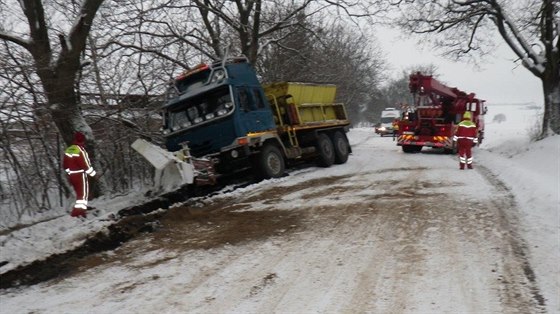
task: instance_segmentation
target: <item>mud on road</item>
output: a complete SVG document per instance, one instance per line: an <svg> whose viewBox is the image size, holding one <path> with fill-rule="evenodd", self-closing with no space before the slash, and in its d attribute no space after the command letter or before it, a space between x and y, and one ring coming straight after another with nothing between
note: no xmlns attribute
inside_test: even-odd
<svg viewBox="0 0 560 314"><path fill-rule="evenodd" d="M200 300L193 296L189 301L204 311L221 311L243 307L243 299L252 299L262 311L289 310L317 310L319 294L330 293L332 299L326 308L344 312L364 312L443 311L452 303L454 308L471 312L489 311L531 313L544 312L544 300L539 292L527 258L527 249L517 230L518 223L512 213L515 204L509 191L484 169L479 170L496 190L492 199L483 200L450 196L448 190L441 190L442 182L428 179L422 174L430 169L419 167L403 167L363 173L359 176L345 175L310 180L291 186L277 186L255 191L248 191L244 196L198 199L170 209L159 218L155 229L124 245L111 254L98 254L80 259L74 266L77 272L94 267L109 267L116 264L133 264L136 257L164 250L169 257L157 259L140 267L151 267L190 252L239 247L259 249L264 243L274 243L278 248L254 265L255 274L245 274L232 281L222 282L233 292ZM205 290L204 284L225 270L249 252L225 258L217 265L202 272L187 286L190 291ZM414 180L394 180L387 189L387 181L373 181L368 178L381 173L405 173ZM307 308L301 304L289 305L307 287ZM459 181L451 181L444 184L459 192L465 186ZM442 298L426 299L426 295L438 295ZM126 288L134 289L134 283Z"/></svg>

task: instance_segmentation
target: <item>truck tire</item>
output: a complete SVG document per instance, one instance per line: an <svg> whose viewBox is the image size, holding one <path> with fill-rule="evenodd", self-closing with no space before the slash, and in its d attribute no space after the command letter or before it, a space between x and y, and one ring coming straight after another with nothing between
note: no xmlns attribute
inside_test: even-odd
<svg viewBox="0 0 560 314"><path fill-rule="evenodd" d="M402 145L402 148L403 152L407 153L411 153L420 152L422 148L422 146L408 145Z"/></svg>
<svg viewBox="0 0 560 314"><path fill-rule="evenodd" d="M285 162L282 154L280 150L277 146L270 144L266 144L262 149L258 157L256 166L260 176L262 179L277 178L283 176L285 171Z"/></svg>
<svg viewBox="0 0 560 314"><path fill-rule="evenodd" d="M330 167L334 163L335 159L335 155L334 146L331 140L327 135L323 133L319 133L317 140L316 146L318 154L317 164L322 167Z"/></svg>
<svg viewBox="0 0 560 314"><path fill-rule="evenodd" d="M457 145L454 143L452 147L453 148L444 148L444 153L447 154L457 154Z"/></svg>
<svg viewBox="0 0 560 314"><path fill-rule="evenodd" d="M348 160L349 152L349 145L348 141L344 135L340 131L336 131L333 135L332 137L332 141L334 148L335 158L334 163L337 164L343 164Z"/></svg>

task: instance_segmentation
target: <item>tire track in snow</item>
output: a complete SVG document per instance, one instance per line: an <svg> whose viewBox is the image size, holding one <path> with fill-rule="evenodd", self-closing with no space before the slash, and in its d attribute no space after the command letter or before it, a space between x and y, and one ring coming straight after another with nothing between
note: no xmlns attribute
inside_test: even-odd
<svg viewBox="0 0 560 314"><path fill-rule="evenodd" d="M520 294L528 294L523 290L528 289L537 310L541 313L546 313L546 304L545 299L538 286L536 279L535 273L530 263L529 256L529 249L525 241L520 234L519 229L520 223L518 217L519 211L514 196L506 185L501 181L487 168L483 166L479 166L479 171L484 177L503 197L494 199L493 203L499 214L499 221L504 231L503 236L506 238L508 246L505 247L507 253L515 256L515 259L504 261L505 266L503 270L503 289L504 299L511 303L518 303Z"/></svg>

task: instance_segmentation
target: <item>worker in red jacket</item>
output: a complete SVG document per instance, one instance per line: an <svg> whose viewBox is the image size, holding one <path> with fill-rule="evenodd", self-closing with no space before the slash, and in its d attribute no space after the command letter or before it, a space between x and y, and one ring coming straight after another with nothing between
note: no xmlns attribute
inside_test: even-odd
<svg viewBox="0 0 560 314"><path fill-rule="evenodd" d="M76 194L76 201L71 212L72 217L87 217L87 205L89 193L89 187L88 176L94 177L96 173L92 166L87 153L84 147L85 143L85 138L84 134L80 132L76 132L74 136L74 142L65 151L63 162L63 166L74 189Z"/></svg>
<svg viewBox="0 0 560 314"><path fill-rule="evenodd" d="M475 123L471 121L472 117L472 113L468 111L463 114L463 119L458 125L453 140L457 142L460 166L460 169L463 170L466 164L469 169L473 169L473 164L472 150L473 144L478 143L478 135L477 128Z"/></svg>

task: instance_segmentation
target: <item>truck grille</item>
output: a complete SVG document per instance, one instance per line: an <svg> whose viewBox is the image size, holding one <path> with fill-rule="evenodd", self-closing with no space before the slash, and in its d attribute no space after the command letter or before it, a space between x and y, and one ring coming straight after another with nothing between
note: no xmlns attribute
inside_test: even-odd
<svg viewBox="0 0 560 314"><path fill-rule="evenodd" d="M212 151L212 144L210 140L201 143L193 144L189 144L189 147L191 155L195 157L202 157L211 153Z"/></svg>

